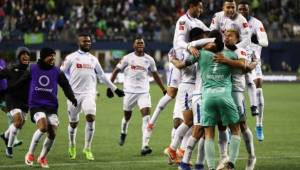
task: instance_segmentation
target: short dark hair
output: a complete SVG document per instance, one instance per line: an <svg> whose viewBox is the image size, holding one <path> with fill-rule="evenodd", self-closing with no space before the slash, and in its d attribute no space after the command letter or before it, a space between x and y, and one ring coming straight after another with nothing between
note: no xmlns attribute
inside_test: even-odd
<svg viewBox="0 0 300 170"><path fill-rule="evenodd" d="M191 29L189 33L189 41L193 41L195 38L198 39L198 37L202 36L204 32L204 30L198 27L194 27L196 28Z"/></svg>
<svg viewBox="0 0 300 170"><path fill-rule="evenodd" d="M187 10L190 6L191 5L197 6L195 5L197 5L201 2L203 1L201 0L186 0L186 4Z"/></svg>
<svg viewBox="0 0 300 170"><path fill-rule="evenodd" d="M80 32L79 34L78 32L78 37L91 37L89 33L84 32Z"/></svg>
<svg viewBox="0 0 300 170"><path fill-rule="evenodd" d="M144 38L140 35L137 35L134 40L140 40Z"/></svg>
<svg viewBox="0 0 300 170"><path fill-rule="evenodd" d="M240 6L240 4L244 5L248 5L249 6L250 5L249 1L245 0L243 0L238 3Z"/></svg>
<svg viewBox="0 0 300 170"><path fill-rule="evenodd" d="M208 37L211 38L216 38L215 41L217 47L216 52L222 51L224 47L223 38L221 32L218 30L213 30L209 33Z"/></svg>

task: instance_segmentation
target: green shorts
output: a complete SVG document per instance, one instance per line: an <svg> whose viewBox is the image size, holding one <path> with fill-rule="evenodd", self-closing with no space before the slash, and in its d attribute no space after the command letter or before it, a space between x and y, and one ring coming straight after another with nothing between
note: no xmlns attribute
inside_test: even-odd
<svg viewBox="0 0 300 170"><path fill-rule="evenodd" d="M223 126L226 126L231 124L235 124L239 122L239 116L238 114L237 107L235 104L231 95L227 96L225 95L221 95L223 96L204 96L202 102L202 115L201 124L204 126L215 126L221 121Z"/></svg>

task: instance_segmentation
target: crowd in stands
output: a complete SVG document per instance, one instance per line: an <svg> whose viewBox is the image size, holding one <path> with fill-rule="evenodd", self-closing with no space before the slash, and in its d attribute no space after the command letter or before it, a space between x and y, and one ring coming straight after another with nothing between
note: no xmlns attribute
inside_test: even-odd
<svg viewBox="0 0 300 170"><path fill-rule="evenodd" d="M46 40L57 40L66 42L73 41L78 31L89 31L95 40L113 40L126 41L131 39L138 34L142 34L148 40L164 42L172 42L174 28L177 18L185 13L183 0L85 0L81 1L61 0L0 0L0 40L22 40L25 33L43 33ZM263 21L271 41L286 40L296 40L300 38L300 1L290 0L250 0L250 5L255 16ZM222 7L222 0L203 0L205 13L200 17L208 26L214 13L220 11Z"/></svg>

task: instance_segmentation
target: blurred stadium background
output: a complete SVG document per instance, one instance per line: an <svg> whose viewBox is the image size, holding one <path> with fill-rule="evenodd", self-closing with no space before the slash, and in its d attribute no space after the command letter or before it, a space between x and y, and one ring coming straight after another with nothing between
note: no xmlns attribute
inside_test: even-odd
<svg viewBox="0 0 300 170"><path fill-rule="evenodd" d="M21 45L27 45L32 51L32 60L36 60L39 56L39 49L43 46L48 46L57 50L58 57L57 64L59 65L64 57L69 53L77 49L76 42L76 36L78 32L87 32L92 35L93 43L93 52L98 58L106 71L111 71L117 61L126 53L132 50L132 39L138 34L143 35L146 41L146 51L152 55L155 59L159 70L164 73L165 65L167 59L166 54L172 45L173 34L176 21L178 17L184 14L184 1L180 0L65 0L0 0L0 55L10 61L14 60L14 53L16 48ZM298 49L300 45L300 0L251 0L251 8L254 15L262 21L266 28L270 44L268 48L263 48L262 56L263 62L263 70L266 75L274 75L272 76L265 76L265 80L275 80L294 81L298 80L295 73L300 73L300 59ZM204 6L204 14L200 17L208 26L214 13L221 10L222 6L222 0L203 0Z"/></svg>
<svg viewBox="0 0 300 170"><path fill-rule="evenodd" d="M44 45L54 48L57 53L57 65L60 65L65 56L71 52L77 50L76 37L78 32L87 32L92 35L93 43L92 53L96 55L107 73L111 72L115 64L128 52L132 51L132 40L137 34L142 34L146 41L146 51L153 56L160 72L164 75L167 65L167 52L171 48L175 23L177 18L184 13L183 0L0 0L0 56L12 64L15 60L15 51L18 46L28 46L32 51L32 61L36 61L39 56L39 51ZM75 161L69 160L67 152L67 123L66 100L60 91L60 125L55 145L49 156L49 166L58 169L89 169L132 170L136 169L153 170L159 170L176 169L176 167L170 167L163 158L162 150L169 144L171 125L171 118L172 106L168 106L161 116L151 142L154 152L145 158L139 156L141 138L140 125L141 121L136 109L129 130L128 140L124 147L119 147L117 143L119 136L119 128L122 115L122 99L116 98L110 100L105 97L105 88L100 87L98 101L95 139L93 143L94 153L96 159L93 163L86 161L78 150L79 159ZM255 140L255 144L258 160L256 170L283 170L300 169L299 143L300 143L299 117L300 85L295 83L268 83L263 86L266 104L265 117L265 140L262 144ZM288 82L300 82L300 65L299 49L300 45L300 0L251 0L251 7L255 16L263 21L269 37L270 43L268 48L264 48L262 53L264 77L265 81ZM14 159L5 158L4 144L0 143L0 169L28 169L24 163L24 156L27 150L35 125L28 121L18 137L24 140L24 144L15 150ZM221 10L222 0L203 0L205 7L205 13L200 18L208 25L214 13ZM152 106L154 107L161 96L159 89L155 86L151 86ZM246 161L246 153L242 145L237 169L243 169ZM82 148L84 123L82 116L78 136L78 148ZM5 114L0 114L0 130L4 131L7 127ZM249 117L249 125L254 133L255 122L254 118Z"/></svg>

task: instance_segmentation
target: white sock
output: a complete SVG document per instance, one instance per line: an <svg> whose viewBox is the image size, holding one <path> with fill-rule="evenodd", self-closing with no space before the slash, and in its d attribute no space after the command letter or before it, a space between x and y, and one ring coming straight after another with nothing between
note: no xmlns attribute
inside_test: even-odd
<svg viewBox="0 0 300 170"><path fill-rule="evenodd" d="M170 146L173 150L175 150L179 147L178 146L181 142L183 138L183 137L185 134L189 129L189 128L185 123L181 123L179 127L176 130L174 138Z"/></svg>
<svg viewBox="0 0 300 170"><path fill-rule="evenodd" d="M172 97L171 97L167 94L165 94L159 101L157 105L151 118L150 123L154 125L156 122L160 114L160 113L165 107L172 99Z"/></svg>
<svg viewBox="0 0 300 170"><path fill-rule="evenodd" d="M173 141L175 134L176 130L173 126L171 133L171 141Z"/></svg>
<svg viewBox="0 0 300 170"><path fill-rule="evenodd" d="M228 143L227 134L227 130L223 131L219 131L219 142L218 140L220 154L221 158L227 157L228 155L227 151L228 149Z"/></svg>
<svg viewBox="0 0 300 170"><path fill-rule="evenodd" d="M8 145L6 146L11 147L12 147L14 143L15 137L16 137L18 132L19 132L19 129L14 126L14 124L11 124L9 130L10 128L10 131L8 141Z"/></svg>
<svg viewBox="0 0 300 170"><path fill-rule="evenodd" d="M129 120L127 123L124 117L122 118L121 127L121 133L123 134L127 134L128 130L128 128Z"/></svg>
<svg viewBox="0 0 300 170"><path fill-rule="evenodd" d="M76 128L72 128L69 123L68 128L69 142L69 147L73 147L76 146L76 141L77 127Z"/></svg>
<svg viewBox="0 0 300 170"><path fill-rule="evenodd" d="M184 150L186 149L188 140L189 140L189 138L192 134L192 128L189 128L189 129L185 134L182 140L180 148Z"/></svg>
<svg viewBox="0 0 300 170"><path fill-rule="evenodd" d="M54 141L55 140L52 140L47 137L46 137L44 141L43 147L39 157L41 158L46 157L46 156L50 150L53 145Z"/></svg>
<svg viewBox="0 0 300 170"><path fill-rule="evenodd" d="M253 140L253 136L251 131L248 127L243 133L242 131L243 138L245 143L246 149L249 155L249 156L254 157L255 157L254 147Z"/></svg>
<svg viewBox="0 0 300 170"><path fill-rule="evenodd" d="M200 164L204 165L205 157L205 153L204 146L205 140L204 138L200 138L200 139L198 143L198 151L196 161L195 163L198 164Z"/></svg>
<svg viewBox="0 0 300 170"><path fill-rule="evenodd" d="M192 136L190 136L187 142L187 146L185 150L184 157L183 155L182 162L185 163L189 163L190 160L192 155L192 152L197 142L197 139Z"/></svg>
<svg viewBox="0 0 300 170"><path fill-rule="evenodd" d="M33 154L38 143L40 139L44 133L42 132L38 129L37 129L33 135L31 143L29 149L28 153Z"/></svg>
<svg viewBox="0 0 300 170"><path fill-rule="evenodd" d="M142 148L144 148L144 147L149 145L149 143L151 132L148 131L146 127L150 120L150 115L147 115L143 117L142 132L143 133L142 138Z"/></svg>
<svg viewBox="0 0 300 170"><path fill-rule="evenodd" d="M85 133L85 144L84 148L87 149L91 149L91 145L94 134L95 128L95 121L91 122L86 122Z"/></svg>
<svg viewBox="0 0 300 170"><path fill-rule="evenodd" d="M256 116L256 126L263 126L263 122L264 106L264 99L263 92L262 88L257 88L257 92L258 104L258 108L259 114L260 115Z"/></svg>
<svg viewBox="0 0 300 170"><path fill-rule="evenodd" d="M257 90L255 85L253 81L253 80L250 82L248 82L248 89L247 87L248 91L248 94L250 102L250 105L253 106L257 106L257 97L256 99Z"/></svg>
<svg viewBox="0 0 300 170"><path fill-rule="evenodd" d="M4 136L7 140L9 137L9 135L11 130L10 130L13 125L14 124L10 124L8 128L4 133Z"/></svg>

